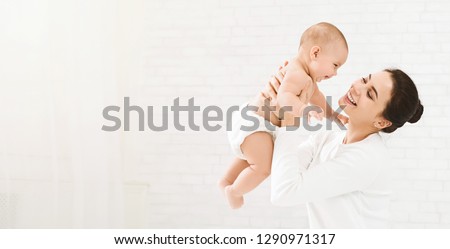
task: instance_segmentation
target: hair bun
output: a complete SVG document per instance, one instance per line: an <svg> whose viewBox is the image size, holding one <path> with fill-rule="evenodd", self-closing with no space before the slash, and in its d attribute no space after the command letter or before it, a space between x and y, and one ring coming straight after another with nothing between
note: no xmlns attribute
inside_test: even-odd
<svg viewBox="0 0 450 249"><path fill-rule="evenodd" d="M422 105L419 100L418 106L414 115L412 116L408 122L411 123L415 123L420 120L421 117L423 113L424 109L423 105Z"/></svg>

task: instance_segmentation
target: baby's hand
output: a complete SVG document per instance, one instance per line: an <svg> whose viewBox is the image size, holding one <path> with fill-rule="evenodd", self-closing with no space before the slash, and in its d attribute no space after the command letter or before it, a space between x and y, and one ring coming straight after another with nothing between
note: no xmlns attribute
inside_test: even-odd
<svg viewBox="0 0 450 249"><path fill-rule="evenodd" d="M349 119L348 117L341 114L339 114L338 116L337 114L337 118L343 125L344 123L344 125L348 123Z"/></svg>
<svg viewBox="0 0 450 249"><path fill-rule="evenodd" d="M308 123L313 118L317 119L318 121L322 121L324 117L324 113L323 111L319 113L320 112L314 111L309 111L308 114Z"/></svg>

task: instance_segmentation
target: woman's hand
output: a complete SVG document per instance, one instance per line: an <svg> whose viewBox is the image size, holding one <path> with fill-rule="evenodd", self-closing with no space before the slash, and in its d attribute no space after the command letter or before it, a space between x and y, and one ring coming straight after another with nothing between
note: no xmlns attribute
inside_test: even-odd
<svg viewBox="0 0 450 249"><path fill-rule="evenodd" d="M276 111L275 114L278 118L279 105L278 107L277 100L277 93L285 74L284 69L287 65L289 61L285 61L283 66L279 66L277 73L273 75L263 91L261 93L265 98L270 100L270 106L275 107L276 107Z"/></svg>

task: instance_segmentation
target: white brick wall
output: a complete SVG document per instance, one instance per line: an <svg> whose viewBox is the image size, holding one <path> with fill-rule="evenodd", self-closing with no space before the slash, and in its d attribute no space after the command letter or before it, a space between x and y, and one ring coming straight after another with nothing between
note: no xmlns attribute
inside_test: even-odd
<svg viewBox="0 0 450 249"><path fill-rule="evenodd" d="M446 1L429 0L399 1L348 0L344 1L264 0L247 1L229 0L152 0L144 3L140 69L135 69L141 76L141 81L129 87L135 96L130 100L145 106L154 105L157 110L160 105L169 105L177 96L183 104L191 97L204 108L207 104L225 107L239 104L256 93L267 81L278 65L295 54L301 33L309 26L320 21L332 22L342 30L349 43L349 57L338 76L320 84L326 95L340 96L354 79L386 67L398 67L410 74L417 84L425 109L424 117L417 125L407 125L390 137L389 143L394 163L393 173L395 194L392 204L392 228L450 228L450 102L448 98L450 91L450 4ZM305 207L281 208L272 206L269 201L269 180L247 196L245 206L236 212L229 209L215 184L228 165L233 156L228 146L224 129L217 132L199 131L178 132L173 130L165 132L146 132L128 136L130 149L136 151L125 157L125 167L134 173L128 175L128 180L145 182L149 187L147 207L147 228L206 228L210 227L245 228L301 228L308 227ZM200 115L196 115L197 124L201 123Z"/></svg>
<svg viewBox="0 0 450 249"><path fill-rule="evenodd" d="M3 109L1 117L2 131L0 174L0 197L6 198L6 210L14 215L0 217L0 227L96 227L110 225L113 216L124 216L126 222L114 221L115 226L162 228L308 228L305 206L282 208L272 206L269 201L269 180L248 195L243 209L235 211L230 210L216 187L216 182L227 167L233 156L228 145L224 128L216 132L200 131L176 131L173 127L173 116L169 117L170 130L165 132L137 132L97 133L98 126L72 133L66 131L90 121L101 119L98 103L123 105L123 96L129 96L133 105L154 106L156 122L160 123L161 105L170 105L177 96L184 105L192 96L199 106L217 105L223 108L240 104L261 89L279 64L295 54L301 33L309 26L320 21L329 21L341 28L348 40L350 49L349 58L337 77L320 85L327 95L340 96L357 77L392 66L405 70L416 81L425 109L424 117L417 125L408 125L391 135L388 143L394 164L392 171L394 193L392 207L392 228L450 228L450 102L447 97L450 93L450 4L445 0L379 1L367 0L315 1L293 0L155 0L68 2L52 1L43 4L20 1L5 5L1 16L6 24L2 39L1 76ZM78 191L65 180L93 179L92 185L77 183ZM103 148L97 135L108 137L111 147ZM121 179L125 181L124 194L118 191ZM201 126L201 115L197 113L194 120ZM70 116L73 110L79 110L80 116ZM187 125L187 115L182 115L182 123ZM71 163L70 156L78 159L77 164ZM99 210L110 217L96 215ZM86 145L83 137L93 140ZM210 122L224 126L226 122ZM86 199L79 196L86 191Z"/></svg>

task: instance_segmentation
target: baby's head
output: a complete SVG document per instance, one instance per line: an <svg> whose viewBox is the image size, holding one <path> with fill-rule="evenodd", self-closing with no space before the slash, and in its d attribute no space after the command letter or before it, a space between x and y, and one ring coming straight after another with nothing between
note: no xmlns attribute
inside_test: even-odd
<svg viewBox="0 0 450 249"><path fill-rule="evenodd" d="M305 31L302 35L299 48L300 58L304 58L309 73L312 79L316 82L333 77L333 76L337 75L337 69L346 62L348 54L348 47L346 39L340 30L332 24L324 22L322 22L312 26Z"/></svg>

